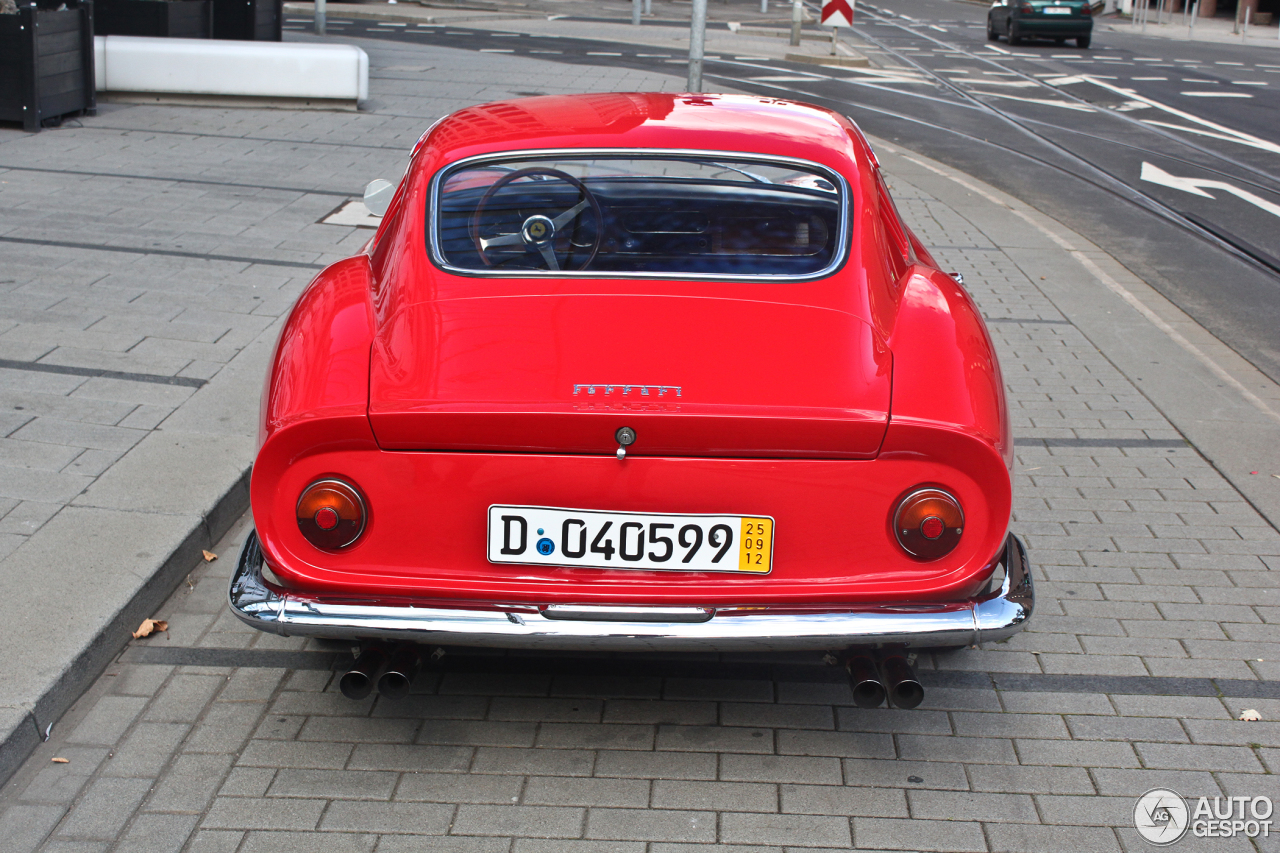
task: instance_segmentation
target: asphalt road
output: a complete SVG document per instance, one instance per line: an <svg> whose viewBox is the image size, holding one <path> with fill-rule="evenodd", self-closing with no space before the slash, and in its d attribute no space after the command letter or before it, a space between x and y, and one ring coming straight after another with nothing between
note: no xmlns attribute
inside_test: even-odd
<svg viewBox="0 0 1280 853"><path fill-rule="evenodd" d="M878 5L859 4L857 33L871 45L872 68L820 68L777 60L709 56L703 89L723 87L807 100L847 112L868 132L957 167L1024 199L1095 241L1274 380L1280 381L1280 136L1275 119L1280 102L1280 53L1262 48L1176 41L1097 29L1089 51L1045 41L1015 47L986 41L984 6L952 0L886 0ZM364 20L336 21L338 34L432 43L568 62L684 72L682 51L567 37L554 38L459 27L405 27Z"/></svg>

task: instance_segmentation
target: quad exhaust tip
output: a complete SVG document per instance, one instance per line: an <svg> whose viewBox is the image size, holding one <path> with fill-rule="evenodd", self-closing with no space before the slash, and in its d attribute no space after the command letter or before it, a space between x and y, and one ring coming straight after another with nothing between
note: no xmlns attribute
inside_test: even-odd
<svg viewBox="0 0 1280 853"><path fill-rule="evenodd" d="M372 691L387 664L387 655L378 647L368 647L362 651L350 670L341 677L339 684L342 694L351 700L361 700L367 697Z"/></svg>
<svg viewBox="0 0 1280 853"><path fill-rule="evenodd" d="M421 657L416 645L402 645L393 652L385 671L378 680L377 689L381 695L391 699L402 699L409 696L413 680L417 676L421 663Z"/></svg>
<svg viewBox="0 0 1280 853"><path fill-rule="evenodd" d="M375 687L381 695L391 699L403 699L410 695L412 684L421 667L422 659L419 649L414 644L405 644L395 648L389 655L384 648L376 646L365 647L350 669L342 675L339 684L342 694L351 700L361 700L369 696Z"/></svg>
<svg viewBox="0 0 1280 853"><path fill-rule="evenodd" d="M873 653L859 652L846 659L845 666L849 675L855 706L863 708L878 708L887 700L891 706L906 709L916 708L923 702L924 690L911 664L903 654L898 652L879 652Z"/></svg>

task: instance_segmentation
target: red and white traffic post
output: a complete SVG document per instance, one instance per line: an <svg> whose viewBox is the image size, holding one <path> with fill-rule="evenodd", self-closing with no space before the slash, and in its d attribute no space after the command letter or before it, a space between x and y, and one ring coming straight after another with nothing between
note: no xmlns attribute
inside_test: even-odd
<svg viewBox="0 0 1280 853"><path fill-rule="evenodd" d="M832 27L832 34L831 55L837 55L837 36L839 28L852 26L856 0L823 0L820 15L820 25Z"/></svg>

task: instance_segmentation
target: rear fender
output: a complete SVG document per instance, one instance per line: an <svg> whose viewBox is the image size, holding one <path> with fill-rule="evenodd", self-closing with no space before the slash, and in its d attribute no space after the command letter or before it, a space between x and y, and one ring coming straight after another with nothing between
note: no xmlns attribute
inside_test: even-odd
<svg viewBox="0 0 1280 853"><path fill-rule="evenodd" d="M281 331L264 387L259 432L259 450L251 479L251 501L266 555L270 564L279 518L271 510L275 490L285 470L304 456L335 451L377 449L367 418L369 358L373 334L373 316L369 294L370 273L369 258L363 254L331 265L312 281L299 298Z"/></svg>
<svg viewBox="0 0 1280 853"><path fill-rule="evenodd" d="M1013 444L1002 377L995 349L975 302L949 275L920 265L906 277L901 304L889 342L893 358L893 385L890 421L879 458L891 459L924 454L946 459L966 459L982 486L992 518L1008 518L1011 511Z"/></svg>

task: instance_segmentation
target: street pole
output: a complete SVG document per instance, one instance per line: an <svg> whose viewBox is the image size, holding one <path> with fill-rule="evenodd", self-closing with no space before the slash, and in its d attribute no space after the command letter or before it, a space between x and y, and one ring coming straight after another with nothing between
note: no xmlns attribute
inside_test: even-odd
<svg viewBox="0 0 1280 853"><path fill-rule="evenodd" d="M803 18L803 9L801 4L801 0L793 0L790 45L795 46L800 45L801 39L801 29Z"/></svg>
<svg viewBox="0 0 1280 853"><path fill-rule="evenodd" d="M326 0L315 0L314 11L314 32L318 35L326 35Z"/></svg>
<svg viewBox="0 0 1280 853"><path fill-rule="evenodd" d="M638 26L641 24L642 8L642 0L632 0L632 25Z"/></svg>
<svg viewBox="0 0 1280 853"><path fill-rule="evenodd" d="M769 0L761 0L761 14L768 14L768 4Z"/></svg>
<svg viewBox="0 0 1280 853"><path fill-rule="evenodd" d="M701 92L706 20L707 12L707 0L693 0L690 35L690 40L687 87L689 92Z"/></svg>

